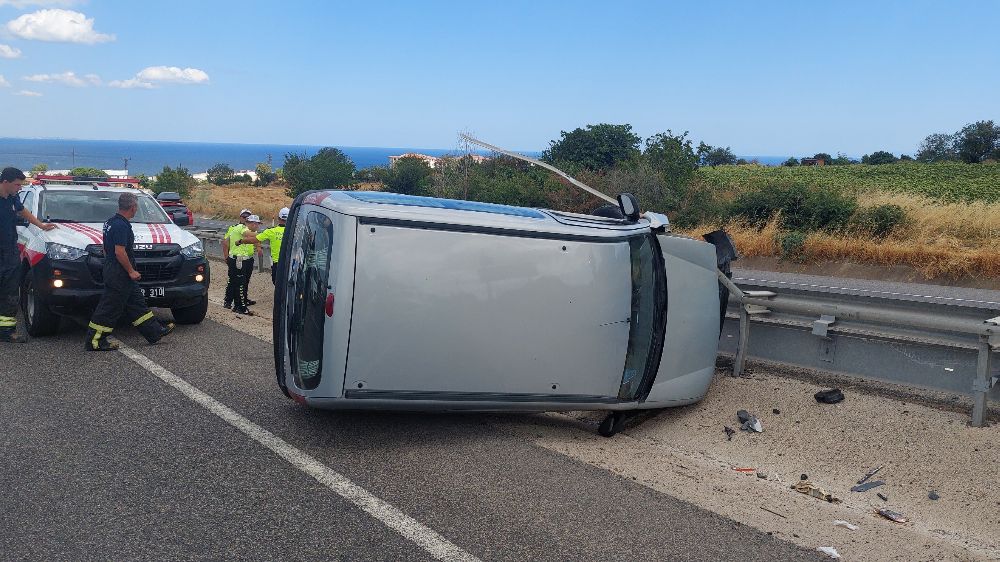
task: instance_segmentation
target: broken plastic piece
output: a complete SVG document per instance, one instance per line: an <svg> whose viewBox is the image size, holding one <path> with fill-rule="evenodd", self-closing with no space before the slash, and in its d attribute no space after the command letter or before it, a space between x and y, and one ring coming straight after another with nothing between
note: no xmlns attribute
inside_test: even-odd
<svg viewBox="0 0 1000 562"><path fill-rule="evenodd" d="M844 400L844 396L842 392L839 388L835 388L817 392L813 397L819 402L829 404L835 404Z"/></svg>
<svg viewBox="0 0 1000 562"><path fill-rule="evenodd" d="M843 520L834 520L833 523L836 526L843 527L853 531L857 530L859 528L858 526Z"/></svg>
<svg viewBox="0 0 1000 562"><path fill-rule="evenodd" d="M880 509L876 511L880 515L885 518L898 523L905 523L909 520L901 513L886 509Z"/></svg>
<svg viewBox="0 0 1000 562"><path fill-rule="evenodd" d="M858 485L863 484L871 478L881 470L884 466L880 466L865 474L865 476L857 482Z"/></svg>
<svg viewBox="0 0 1000 562"><path fill-rule="evenodd" d="M738 418L741 423L741 430L748 431L763 432L763 428L759 419L745 410L740 410L736 413Z"/></svg>
<svg viewBox="0 0 1000 562"><path fill-rule="evenodd" d="M826 554L832 558L836 559L840 559L841 557L837 551L834 547L818 547L816 550L825 554Z"/></svg>
<svg viewBox="0 0 1000 562"><path fill-rule="evenodd" d="M751 473L755 471L755 469L751 467L733 467L733 470L740 472L749 473Z"/></svg>
<svg viewBox="0 0 1000 562"><path fill-rule="evenodd" d="M878 480L854 486L851 489L852 492L864 492L877 487L884 485L885 483L884 481Z"/></svg>
<svg viewBox="0 0 1000 562"><path fill-rule="evenodd" d="M888 496L882 493L877 493L877 496L884 501L888 501Z"/></svg>
<svg viewBox="0 0 1000 562"><path fill-rule="evenodd" d="M935 492L937 491L933 491L929 492L928 497L931 500L937 500L941 497Z"/></svg>
<svg viewBox="0 0 1000 562"><path fill-rule="evenodd" d="M762 479L766 479L768 478L768 474L764 472L757 472L757 478Z"/></svg>
<svg viewBox="0 0 1000 562"><path fill-rule="evenodd" d="M792 489L804 494L820 499L824 500L830 503L841 503L840 499L835 497L824 489L806 480L803 480L792 486Z"/></svg>

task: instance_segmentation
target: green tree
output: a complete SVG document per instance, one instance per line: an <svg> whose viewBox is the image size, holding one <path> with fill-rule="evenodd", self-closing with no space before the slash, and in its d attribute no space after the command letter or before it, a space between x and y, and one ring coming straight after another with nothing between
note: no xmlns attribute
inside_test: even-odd
<svg viewBox="0 0 1000 562"><path fill-rule="evenodd" d="M988 121L979 121L965 126L954 136L954 151L963 162L970 163L979 163L984 160L995 156L1000 147L1000 127L996 126L992 120Z"/></svg>
<svg viewBox="0 0 1000 562"><path fill-rule="evenodd" d="M659 133L646 140L646 146L643 156L653 169L662 174L668 186L677 187L688 185L698 166L699 158L696 154L691 140L687 138L687 131L679 135L674 134L669 129L664 133Z"/></svg>
<svg viewBox="0 0 1000 562"><path fill-rule="evenodd" d="M861 161L863 164L876 165L888 164L896 162L898 158L890 152L884 151L876 151L869 155L863 155Z"/></svg>
<svg viewBox="0 0 1000 562"><path fill-rule="evenodd" d="M258 186L267 186L277 180L277 174L272 169L271 165L268 163L258 163L255 168L256 178L257 178L254 183Z"/></svg>
<svg viewBox="0 0 1000 562"><path fill-rule="evenodd" d="M737 158L732 152L730 147L714 147L703 142L700 142L696 152L699 158L699 165L704 166L732 165L738 162Z"/></svg>
<svg viewBox="0 0 1000 562"><path fill-rule="evenodd" d="M135 177L138 181L140 187L145 188L150 188L150 181L149 177L144 174L139 174Z"/></svg>
<svg viewBox="0 0 1000 562"><path fill-rule="evenodd" d="M390 169L384 166L371 166L369 167L360 169L356 172L355 177L358 181L373 183L386 183L387 180L390 174Z"/></svg>
<svg viewBox="0 0 1000 562"><path fill-rule="evenodd" d="M307 191L321 189L330 189L352 185L354 181L355 165L340 149L325 147L312 157L308 157L304 154L299 155L292 153L286 154L283 169L284 178L288 185L288 195L294 197Z"/></svg>
<svg viewBox="0 0 1000 562"><path fill-rule="evenodd" d="M591 171L607 171L620 162L626 161L638 155L641 138L632 132L631 124L615 125L603 124L587 125L586 129L578 128L570 132L561 131L561 139L550 141L550 148L544 152L542 157L544 161L563 165L568 164Z"/></svg>
<svg viewBox="0 0 1000 562"><path fill-rule="evenodd" d="M917 161L928 163L955 160L957 159L954 149L955 139L954 135L943 133L935 133L927 136L921 143L918 149L916 156Z"/></svg>
<svg viewBox="0 0 1000 562"><path fill-rule="evenodd" d="M212 184L221 186L223 185L227 185L234 182L235 172L228 164L222 163L218 163L207 170L207 181Z"/></svg>
<svg viewBox="0 0 1000 562"><path fill-rule="evenodd" d="M30 171L35 174L47 172L49 168L47 164L43 163L38 163L32 167Z"/></svg>
<svg viewBox="0 0 1000 562"><path fill-rule="evenodd" d="M857 160L853 159L842 153L838 152L838 156L828 161L828 165L847 165L860 163Z"/></svg>
<svg viewBox="0 0 1000 562"><path fill-rule="evenodd" d="M787 160L782 163L782 166L788 167L792 167L799 166L800 164L799 160L794 157L789 157Z"/></svg>
<svg viewBox="0 0 1000 562"><path fill-rule="evenodd" d="M821 152L816 154L812 157L815 159L823 159L826 164L830 164L834 158L830 154Z"/></svg>
<svg viewBox="0 0 1000 562"><path fill-rule="evenodd" d="M100 169L89 167L76 167L70 170L69 175L73 176L94 177L107 178L108 174Z"/></svg>
<svg viewBox="0 0 1000 562"><path fill-rule="evenodd" d="M407 157L397 160L391 169L385 183L389 191L411 195L426 195L430 191L432 170L423 159L412 157Z"/></svg>
<svg viewBox="0 0 1000 562"><path fill-rule="evenodd" d="M187 196L196 182L187 169L183 167L172 168L168 166L164 166L163 170L157 175L156 179L150 187L154 193L171 192L177 192L183 197Z"/></svg>

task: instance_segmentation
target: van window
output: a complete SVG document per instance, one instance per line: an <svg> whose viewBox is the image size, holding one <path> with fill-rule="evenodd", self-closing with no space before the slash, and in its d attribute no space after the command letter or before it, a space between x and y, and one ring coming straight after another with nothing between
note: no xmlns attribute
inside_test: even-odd
<svg viewBox="0 0 1000 562"><path fill-rule="evenodd" d="M634 400L639 398L644 389L644 381L653 374L649 372L658 365L651 363L657 355L658 336L663 322L662 312L665 299L660 295L663 284L660 261L657 257L658 249L651 235L630 239L631 270L632 286L629 341L626 354L622 380L618 398L624 400Z"/></svg>
<svg viewBox="0 0 1000 562"><path fill-rule="evenodd" d="M288 345L291 371L297 387L306 390L315 389L319 384L322 372L326 300L329 289L330 267L333 237L333 223L327 215L319 212L309 211L297 221L292 246L287 297L288 323Z"/></svg>

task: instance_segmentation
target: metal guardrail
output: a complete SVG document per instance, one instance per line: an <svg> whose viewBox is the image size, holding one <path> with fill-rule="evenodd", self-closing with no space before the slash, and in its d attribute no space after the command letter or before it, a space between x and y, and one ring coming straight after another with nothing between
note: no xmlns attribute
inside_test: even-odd
<svg viewBox="0 0 1000 562"><path fill-rule="evenodd" d="M738 287L720 274L720 278L731 290L730 315L723 336L722 349L735 352L734 375L741 376L749 355L768 360L869 378L972 395L971 425L978 427L985 426L988 399L1000 400L1000 375L994 367L994 357L1000 346L1000 312L984 308L815 292L803 290L776 292L753 286Z"/></svg>

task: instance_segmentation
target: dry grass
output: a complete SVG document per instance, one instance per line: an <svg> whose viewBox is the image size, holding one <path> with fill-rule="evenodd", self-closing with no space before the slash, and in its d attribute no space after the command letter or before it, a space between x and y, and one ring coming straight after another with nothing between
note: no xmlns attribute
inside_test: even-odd
<svg viewBox="0 0 1000 562"><path fill-rule="evenodd" d="M861 205L897 204L907 212L907 224L882 241L864 235L854 234L814 232L808 234L798 259L806 261L833 262L843 261L876 265L905 265L915 268L927 278L1000 277L1000 204L974 203L959 203L943 204L910 194L873 193L862 198ZM761 230L741 224L725 225L742 255L772 257L782 255L779 241L780 231L775 219ZM690 233L700 233L719 225L706 225L693 229Z"/></svg>
<svg viewBox="0 0 1000 562"><path fill-rule="evenodd" d="M275 217L280 209L291 204L292 199L286 195L284 188L274 187L251 187L239 185L240 186L207 186L195 188L186 201L189 207L196 213L200 215L217 218L235 219L242 208L248 208L260 216L265 223L269 223L271 219Z"/></svg>

